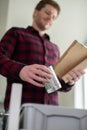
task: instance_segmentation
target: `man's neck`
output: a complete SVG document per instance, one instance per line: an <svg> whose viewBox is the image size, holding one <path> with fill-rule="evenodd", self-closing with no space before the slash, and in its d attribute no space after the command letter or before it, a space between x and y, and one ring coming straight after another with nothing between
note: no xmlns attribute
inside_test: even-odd
<svg viewBox="0 0 87 130"><path fill-rule="evenodd" d="M32 27L39 32L39 35L42 36L45 34L45 31L40 30L38 27L33 24L32 23Z"/></svg>

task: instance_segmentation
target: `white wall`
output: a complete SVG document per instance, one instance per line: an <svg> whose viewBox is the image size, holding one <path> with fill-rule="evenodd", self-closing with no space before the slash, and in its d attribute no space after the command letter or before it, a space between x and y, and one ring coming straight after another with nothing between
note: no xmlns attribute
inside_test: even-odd
<svg viewBox="0 0 87 130"><path fill-rule="evenodd" d="M0 0L0 39L2 37L5 32L6 28L7 19L8 15L8 8L9 0ZM6 84L6 79L2 76L0 74L0 102L2 102L4 98L5 90L6 86L5 88Z"/></svg>
<svg viewBox="0 0 87 130"><path fill-rule="evenodd" d="M80 42L83 42L87 37L87 26L86 21L87 15L86 11L87 13L87 1L85 0L72 0L74 1L69 0L63 1L65 0L58 0L59 4L60 2L61 9L61 13L57 21L56 22L55 26L53 26L51 33L53 38L56 43L57 41L59 45L60 43L60 48L62 52L66 49L73 40L76 39Z"/></svg>
<svg viewBox="0 0 87 130"><path fill-rule="evenodd" d="M69 0L63 1L65 0L57 0L61 7L61 12L58 19L56 21L52 27L48 32L50 34L51 38L52 41L56 43L60 47L61 55L65 50L71 43L72 41L76 39L80 42L85 42L83 41L87 40L87 20L86 22L87 16L87 0L72 0L74 1ZM12 26L21 26L26 27L32 23L32 15L34 8L34 7L38 1L39 0L9 0L9 5L7 9L6 15L4 16L7 16L6 25L6 30ZM72 90L71 92L67 93L61 93L59 97L60 97L60 105L74 107L74 91ZM7 2L3 4L6 6L7 4ZM1 83L1 78L0 80L0 85ZM3 24L2 27L4 27ZM3 15L3 12L2 13Z"/></svg>
<svg viewBox="0 0 87 130"><path fill-rule="evenodd" d="M1 38L5 31L6 27L7 18L8 14L8 6L9 0L0 0L0 38Z"/></svg>

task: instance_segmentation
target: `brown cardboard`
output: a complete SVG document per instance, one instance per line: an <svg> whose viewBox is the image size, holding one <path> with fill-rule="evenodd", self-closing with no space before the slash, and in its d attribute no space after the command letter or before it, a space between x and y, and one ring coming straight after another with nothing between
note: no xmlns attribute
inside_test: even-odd
<svg viewBox="0 0 87 130"><path fill-rule="evenodd" d="M64 53L59 60L54 66L54 70L57 76L62 77L68 72L78 65L79 68L84 69L87 67L87 46L84 45L80 43L76 40L73 41L73 42L69 47Z"/></svg>

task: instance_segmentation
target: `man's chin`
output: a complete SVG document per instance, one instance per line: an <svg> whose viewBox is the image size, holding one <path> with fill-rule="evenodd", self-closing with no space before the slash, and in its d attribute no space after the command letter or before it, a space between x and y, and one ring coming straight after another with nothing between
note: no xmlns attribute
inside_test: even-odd
<svg viewBox="0 0 87 130"><path fill-rule="evenodd" d="M45 30L48 30L50 27L51 26L45 26Z"/></svg>
<svg viewBox="0 0 87 130"><path fill-rule="evenodd" d="M40 29L43 31L48 30L50 27L51 26L45 26Z"/></svg>

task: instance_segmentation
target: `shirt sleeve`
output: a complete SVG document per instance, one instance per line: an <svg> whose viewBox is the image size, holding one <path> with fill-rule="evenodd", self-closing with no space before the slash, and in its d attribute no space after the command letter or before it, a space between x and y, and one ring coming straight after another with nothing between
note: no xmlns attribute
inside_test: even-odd
<svg viewBox="0 0 87 130"><path fill-rule="evenodd" d="M1 74L6 77L9 78L14 79L18 79L19 77L19 73L22 67L25 66L25 65L19 62L12 60L11 58L14 52L16 44L17 44L17 35L15 31L15 28L12 28L8 30L3 37L0 42L0 74Z"/></svg>
<svg viewBox="0 0 87 130"><path fill-rule="evenodd" d="M63 80L59 78L59 80L62 86L63 87L58 90L58 91L65 92L67 92L71 90L74 85L69 85L69 84L64 82Z"/></svg>

